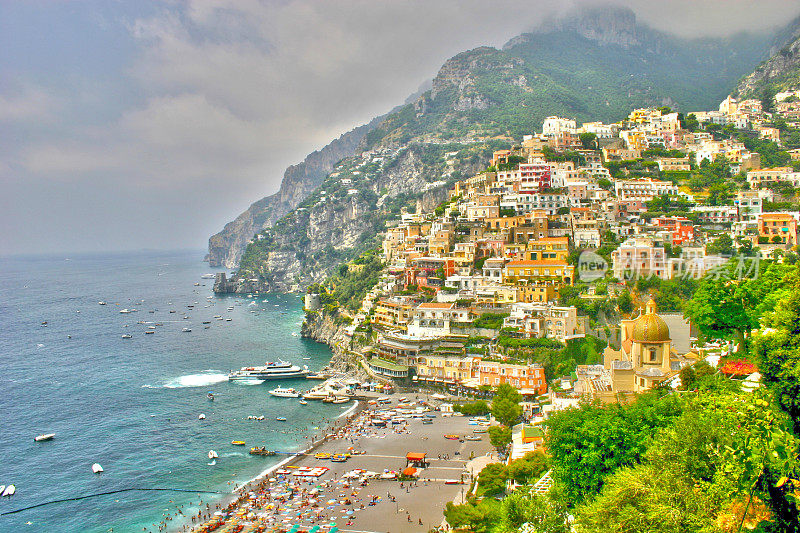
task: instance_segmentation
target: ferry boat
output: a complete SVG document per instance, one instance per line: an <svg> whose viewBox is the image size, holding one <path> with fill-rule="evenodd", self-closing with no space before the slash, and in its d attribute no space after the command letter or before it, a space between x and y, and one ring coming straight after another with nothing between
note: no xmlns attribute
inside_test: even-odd
<svg viewBox="0 0 800 533"><path fill-rule="evenodd" d="M276 362L268 362L263 366L242 367L239 371L231 371L227 378L232 381L241 380L266 380L305 377L308 373L308 367L305 365L301 368L291 363L280 360Z"/></svg>
<svg viewBox="0 0 800 533"><path fill-rule="evenodd" d="M278 387L269 391L270 395L278 397L297 398L300 396L300 393L296 390L292 388L286 388Z"/></svg>

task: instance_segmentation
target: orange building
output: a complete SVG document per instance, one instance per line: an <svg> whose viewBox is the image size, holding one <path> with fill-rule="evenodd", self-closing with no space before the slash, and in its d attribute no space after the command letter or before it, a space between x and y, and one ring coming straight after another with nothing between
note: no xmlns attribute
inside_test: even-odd
<svg viewBox="0 0 800 533"><path fill-rule="evenodd" d="M506 383L518 389L530 389L534 390L536 394L543 394L547 392L547 386L543 367L539 365L519 365L497 362L481 361L478 366L478 377L480 385L497 386L501 384Z"/></svg>
<svg viewBox="0 0 800 533"><path fill-rule="evenodd" d="M759 240L768 239L768 243L782 244L793 246L797 244L797 223L792 215L787 213L764 213L759 216L758 223ZM780 238L780 242L776 242L776 237Z"/></svg>

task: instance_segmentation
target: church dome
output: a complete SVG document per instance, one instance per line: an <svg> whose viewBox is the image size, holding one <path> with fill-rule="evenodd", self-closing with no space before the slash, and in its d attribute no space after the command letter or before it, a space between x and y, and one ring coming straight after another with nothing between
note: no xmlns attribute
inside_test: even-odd
<svg viewBox="0 0 800 533"><path fill-rule="evenodd" d="M640 316L633 321L633 330L631 338L634 342L649 343L657 343L670 341L669 327L664 320L655 313L656 307L655 303L652 299L647 303L645 313Z"/></svg>

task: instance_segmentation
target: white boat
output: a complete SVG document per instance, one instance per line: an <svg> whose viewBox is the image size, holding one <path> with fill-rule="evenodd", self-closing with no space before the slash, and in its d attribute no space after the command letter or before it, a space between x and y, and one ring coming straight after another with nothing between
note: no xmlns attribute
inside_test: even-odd
<svg viewBox="0 0 800 533"><path fill-rule="evenodd" d="M128 309L126 308L119 311L120 314L128 314L132 312Z"/></svg>
<svg viewBox="0 0 800 533"><path fill-rule="evenodd" d="M105 305L108 304L104 301L100 301L99 300L98 305Z"/></svg>
<svg viewBox="0 0 800 533"><path fill-rule="evenodd" d="M296 398L300 397L300 393L296 390L292 388L286 388L278 387L269 391L269 394L273 396L279 397Z"/></svg>
<svg viewBox="0 0 800 533"><path fill-rule="evenodd" d="M279 421L285 421L288 420L284 417L276 417L276 420Z"/></svg>
<svg viewBox="0 0 800 533"><path fill-rule="evenodd" d="M200 420L202 420L206 418L206 415L202 413L198 416L199 421Z"/></svg>
<svg viewBox="0 0 800 533"><path fill-rule="evenodd" d="M132 337L132 335L128 334L123 334L121 337L124 339L131 339Z"/></svg>
<svg viewBox="0 0 800 533"><path fill-rule="evenodd" d="M51 433L49 434L42 434L35 437L34 440L37 442L47 441L51 440L55 437L55 433Z"/></svg>
<svg viewBox="0 0 800 533"><path fill-rule="evenodd" d="M185 327L180 331L185 332L190 332L193 331L189 328Z"/></svg>
<svg viewBox="0 0 800 533"><path fill-rule="evenodd" d="M2 493L2 497L8 497L12 496L15 492L16 488L15 488L14 484L6 486Z"/></svg>
<svg viewBox="0 0 800 533"><path fill-rule="evenodd" d="M233 381L240 380L265 380L280 379L304 377L309 373L307 365L301 368L288 362L282 361L268 362L263 366L242 367L239 371L231 371L228 376L229 380Z"/></svg>
<svg viewBox="0 0 800 533"><path fill-rule="evenodd" d="M305 400L302 399L298 402L302 405L306 405L309 403Z"/></svg>
<svg viewBox="0 0 800 533"><path fill-rule="evenodd" d="M218 458L218 454L214 450L210 450L208 453L208 457L209 459L213 459Z"/></svg>
<svg viewBox="0 0 800 533"><path fill-rule="evenodd" d="M104 471L102 467L99 463L94 463L91 468L92 468L93 473L99 474L100 473Z"/></svg>
<svg viewBox="0 0 800 533"><path fill-rule="evenodd" d="M207 273L200 276L201 279L215 279L215 274L211 273Z"/></svg>

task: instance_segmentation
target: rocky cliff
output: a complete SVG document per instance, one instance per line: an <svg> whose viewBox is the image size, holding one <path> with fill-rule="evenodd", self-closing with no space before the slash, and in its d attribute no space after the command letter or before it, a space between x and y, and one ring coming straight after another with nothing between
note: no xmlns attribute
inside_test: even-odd
<svg viewBox="0 0 800 533"><path fill-rule="evenodd" d="M360 354L347 349L349 340L344 331L345 325L334 316L320 309L320 311L306 314L301 330L302 337L314 340L328 345L332 351L332 357L328 366L335 371L343 372L360 379L367 379L371 378L362 364L363 358Z"/></svg>
<svg viewBox="0 0 800 533"><path fill-rule="evenodd" d="M301 290L310 283L322 281L339 262L349 259L368 248L376 246L375 236L384 229L387 221L396 219L402 208L430 210L445 198L448 181L440 178L448 176L447 164L442 159L450 145L436 146L413 145L400 149L383 149L366 152L362 157L341 162L318 190L305 200L293 211L270 228L259 233L247 248L233 284L218 284L218 292L286 291ZM465 158L480 148L462 147ZM474 160L480 165L487 154L483 153ZM458 159L458 153L448 152L451 158ZM467 169L477 170L465 163Z"/></svg>
<svg viewBox="0 0 800 533"><path fill-rule="evenodd" d="M354 129L344 134L323 148L308 155L302 163L288 167L284 174L279 191L254 203L233 221L225 225L222 231L210 237L207 259L210 265L216 267L233 268L237 266L249 240L257 233L265 228L269 227L292 210L319 186L338 161L355 154L365 135L381 121L380 116L368 124Z"/></svg>
<svg viewBox="0 0 800 533"><path fill-rule="evenodd" d="M739 82L733 94L741 98L770 98L777 92L795 89L800 89L800 29L796 29L792 34L789 41L782 45L769 59L758 65L754 71Z"/></svg>

